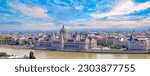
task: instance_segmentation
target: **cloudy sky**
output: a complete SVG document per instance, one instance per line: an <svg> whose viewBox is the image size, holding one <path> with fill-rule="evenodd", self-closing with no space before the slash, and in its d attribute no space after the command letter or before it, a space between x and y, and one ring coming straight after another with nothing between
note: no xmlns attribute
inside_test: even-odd
<svg viewBox="0 0 150 76"><path fill-rule="evenodd" d="M141 27L150 26L150 0L0 0L0 30L43 30L60 29L63 23L65 25L67 29L90 29L105 28L109 28L113 27L118 28L134 28Z"/></svg>

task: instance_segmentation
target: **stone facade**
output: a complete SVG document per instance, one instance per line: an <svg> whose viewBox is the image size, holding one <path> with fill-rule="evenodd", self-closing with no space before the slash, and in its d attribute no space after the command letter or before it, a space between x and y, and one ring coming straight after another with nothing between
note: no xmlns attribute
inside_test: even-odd
<svg viewBox="0 0 150 76"><path fill-rule="evenodd" d="M73 50L78 51L87 50L92 48L96 48L97 44L96 40L91 37L92 38L88 37L87 37L83 39L82 40L79 34L72 35L74 36L69 38L68 35L66 28L65 29L64 25L60 31L59 38L57 38L53 35L55 34L51 34L51 38L50 39L46 39L40 40L41 39L35 40L34 44L34 48L37 49L46 49L61 50Z"/></svg>
<svg viewBox="0 0 150 76"><path fill-rule="evenodd" d="M150 48L149 41L150 40L146 38L143 40L139 40L131 36L128 40L128 49L131 50L149 50Z"/></svg>

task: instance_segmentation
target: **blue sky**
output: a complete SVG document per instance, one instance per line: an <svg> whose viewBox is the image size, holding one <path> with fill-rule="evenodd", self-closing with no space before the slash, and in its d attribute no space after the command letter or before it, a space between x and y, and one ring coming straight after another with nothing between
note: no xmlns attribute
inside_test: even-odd
<svg viewBox="0 0 150 76"><path fill-rule="evenodd" d="M0 30L45 30L60 29L63 23L65 25L67 29L90 29L105 28L109 28L113 27L118 28L134 28L141 27L150 26L150 0L0 0Z"/></svg>

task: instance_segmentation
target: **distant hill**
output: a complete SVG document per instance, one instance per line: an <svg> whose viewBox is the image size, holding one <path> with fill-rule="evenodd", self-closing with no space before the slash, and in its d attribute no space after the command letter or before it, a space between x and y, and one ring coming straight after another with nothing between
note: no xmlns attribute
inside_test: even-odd
<svg viewBox="0 0 150 76"><path fill-rule="evenodd" d="M91 29L66 29L69 31L78 31L91 32L104 31L110 32L123 31L134 31L132 30L137 31L144 31L149 30L150 32L150 26L144 26L144 27L130 28L123 28L117 27L105 28ZM61 29L53 30L35 30L37 29L33 30L25 30L19 29L21 30L0 30L0 32L55 32L60 30Z"/></svg>

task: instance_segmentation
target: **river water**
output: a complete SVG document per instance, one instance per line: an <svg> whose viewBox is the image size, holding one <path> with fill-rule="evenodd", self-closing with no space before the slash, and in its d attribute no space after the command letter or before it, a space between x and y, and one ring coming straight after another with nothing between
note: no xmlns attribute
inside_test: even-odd
<svg viewBox="0 0 150 76"><path fill-rule="evenodd" d="M39 59L150 59L150 54L107 54L93 53L89 53L73 52L64 52L56 51L40 50L24 49L8 48L4 47L0 47L0 52L6 52L10 55L13 55L11 54L21 56L28 55L30 51L33 51L35 55L36 58Z"/></svg>

